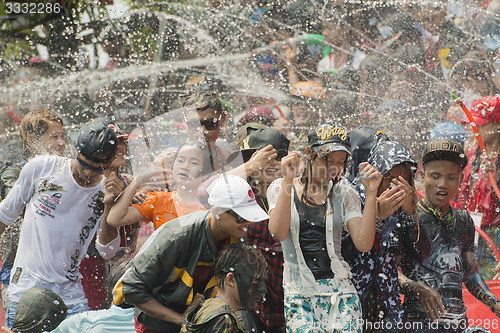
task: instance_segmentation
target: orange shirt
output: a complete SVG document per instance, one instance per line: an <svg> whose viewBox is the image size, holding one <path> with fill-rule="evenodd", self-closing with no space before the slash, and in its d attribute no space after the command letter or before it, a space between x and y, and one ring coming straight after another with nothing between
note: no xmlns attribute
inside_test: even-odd
<svg viewBox="0 0 500 333"><path fill-rule="evenodd" d="M141 205L133 204L133 207L135 207L143 217L143 221L148 222L153 222L155 230L165 223L175 218L201 210L206 210L206 208L202 206L192 205L188 205L182 202L177 196L177 191L170 192L158 191L147 193L146 203Z"/></svg>

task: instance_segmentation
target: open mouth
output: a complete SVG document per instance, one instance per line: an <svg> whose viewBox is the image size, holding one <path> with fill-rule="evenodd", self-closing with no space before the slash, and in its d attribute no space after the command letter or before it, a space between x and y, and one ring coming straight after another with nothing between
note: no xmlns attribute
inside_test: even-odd
<svg viewBox="0 0 500 333"><path fill-rule="evenodd" d="M436 193L436 197L440 199L444 199L448 196L448 192L444 191L439 191Z"/></svg>

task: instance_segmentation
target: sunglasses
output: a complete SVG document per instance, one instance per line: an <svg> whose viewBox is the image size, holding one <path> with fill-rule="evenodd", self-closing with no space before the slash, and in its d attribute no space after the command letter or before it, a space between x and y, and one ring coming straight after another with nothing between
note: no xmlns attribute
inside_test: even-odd
<svg viewBox="0 0 500 333"><path fill-rule="evenodd" d="M91 165L86 162L80 158L80 156L75 157L82 168L87 169L97 173L102 173L106 171L107 167L108 166L99 166L99 167Z"/></svg>
<svg viewBox="0 0 500 333"><path fill-rule="evenodd" d="M248 221L242 217L232 210L231 209L225 212L235 217L236 219L236 223L239 224L245 223Z"/></svg>
<svg viewBox="0 0 500 333"><path fill-rule="evenodd" d="M187 125L189 129L194 131L198 130L202 127L205 126L206 130L214 130L218 128L220 120L220 116L219 118L215 118L201 121L197 119L187 120L185 120Z"/></svg>

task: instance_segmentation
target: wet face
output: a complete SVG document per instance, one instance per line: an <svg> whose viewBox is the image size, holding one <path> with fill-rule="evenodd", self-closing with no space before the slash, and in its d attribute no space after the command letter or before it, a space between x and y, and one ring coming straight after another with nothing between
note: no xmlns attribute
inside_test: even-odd
<svg viewBox="0 0 500 333"><path fill-rule="evenodd" d="M442 212L447 212L449 207L449 202L453 199L457 192L462 178L462 169L459 164L450 161L437 160L428 162L422 171L422 179L424 183L425 191L425 202L430 205L431 208L439 210Z"/></svg>
<svg viewBox="0 0 500 333"><path fill-rule="evenodd" d="M173 177L177 184L185 184L191 182L199 177L203 167L203 153L201 149L197 147L187 145L182 147L178 153L176 158L173 164Z"/></svg>
<svg viewBox="0 0 500 333"><path fill-rule="evenodd" d="M39 140L34 140L28 143L36 154L43 154L47 153L53 155L63 156L66 145L64 134L64 130L62 124L58 122L54 122L50 121L52 122L48 122L48 127L46 132L41 136Z"/></svg>
<svg viewBox="0 0 500 333"><path fill-rule="evenodd" d="M241 267L235 267L235 271L234 273L237 283L240 305L245 310L251 311L255 309L257 305L261 301L267 290L265 282L266 280L264 276L260 277L254 277L255 274L251 268L247 266Z"/></svg>
<svg viewBox="0 0 500 333"><path fill-rule="evenodd" d="M383 177L379 187L378 194L379 195L394 184L391 182L399 177L403 177L407 182L410 182L411 172L411 168L409 163L403 163L395 166L386 174Z"/></svg>
<svg viewBox="0 0 500 333"><path fill-rule="evenodd" d="M346 159L347 159L347 153L343 151L330 152L330 153L324 157L320 158L316 158L312 163L312 168L313 178L318 180L325 181L329 181L342 174Z"/></svg>
<svg viewBox="0 0 500 333"><path fill-rule="evenodd" d="M282 176L281 167L281 162L276 159L273 159L266 167L261 170L258 170L252 174L252 180L260 182L264 184L270 184L276 179L281 177Z"/></svg>
<svg viewBox="0 0 500 333"><path fill-rule="evenodd" d="M219 113L218 113L213 109L209 108L204 110L186 109L183 116L183 119L190 141L201 141L208 144L213 143L217 140L220 132L220 126L223 116Z"/></svg>
<svg viewBox="0 0 500 333"><path fill-rule="evenodd" d="M250 222L237 223L237 217L230 214L229 212L218 213L219 218L216 222L218 232L224 237L221 238L234 237L238 239L244 238L247 228Z"/></svg>
<svg viewBox="0 0 500 333"><path fill-rule="evenodd" d="M79 153L77 156L77 163L75 164L75 168L76 174L73 175L77 178L77 182L83 184L94 184L100 181L106 169L109 167L110 163L98 163L94 162Z"/></svg>
<svg viewBox="0 0 500 333"><path fill-rule="evenodd" d="M127 152L127 148L124 139L118 139L117 151L116 152L115 157L112 162L110 166L112 168L119 168L125 166L126 162L125 155L126 157Z"/></svg>

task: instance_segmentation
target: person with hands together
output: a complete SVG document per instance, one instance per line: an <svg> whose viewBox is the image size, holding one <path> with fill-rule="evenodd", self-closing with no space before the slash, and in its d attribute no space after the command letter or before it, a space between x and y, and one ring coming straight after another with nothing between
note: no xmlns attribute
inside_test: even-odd
<svg viewBox="0 0 500 333"><path fill-rule="evenodd" d="M400 284L405 295L404 302L405 316L411 328L409 332L422 332L415 323L424 323L427 332L463 332L468 326L468 322L463 297L462 284L464 284L472 295L490 308L495 315L500 316L500 302L490 290L479 272L474 253L474 238L475 232L473 220L467 211L455 209L450 204L457 192L463 177L463 169L467 164L467 158L461 145L449 139L431 139L426 145L422 159L423 166L421 173L426 196L418 203L419 226L405 225L402 237Z"/></svg>
<svg viewBox="0 0 500 333"><path fill-rule="evenodd" d="M368 154L367 162L380 172L383 176L377 190L377 218L375 242L369 252L361 252L356 250L349 235L344 236L342 246L342 252L351 269L353 280L359 295L362 306L365 325L365 332L399 332L396 328L403 320L403 309L401 305L398 277L397 258L399 254L399 240L403 225L411 224L415 225L416 204L417 200L414 188L414 174L417 164L405 146L397 142L391 141L383 141L375 145ZM353 185L360 195L363 205L365 198L365 190L361 183L362 179L356 177L353 181Z"/></svg>
<svg viewBox="0 0 500 333"><path fill-rule="evenodd" d="M377 192L382 176L374 167L365 162L360 165L361 180L366 192L365 212L361 213L360 198L354 189L342 177L350 151L349 137L346 128L331 123L327 123L317 127L309 133L307 146L305 151L306 165L302 174L296 178L301 155L297 152L292 152L282 159L283 178L273 182L268 189L270 216L269 226L273 238L281 242L285 261L283 279L285 298L285 313L287 332L308 332L312 330L323 332L361 332L361 307L356 290L350 279L351 275L348 264L343 260L340 250L342 229L346 229L351 235L355 246L361 251L369 251L372 247L375 234Z"/></svg>

